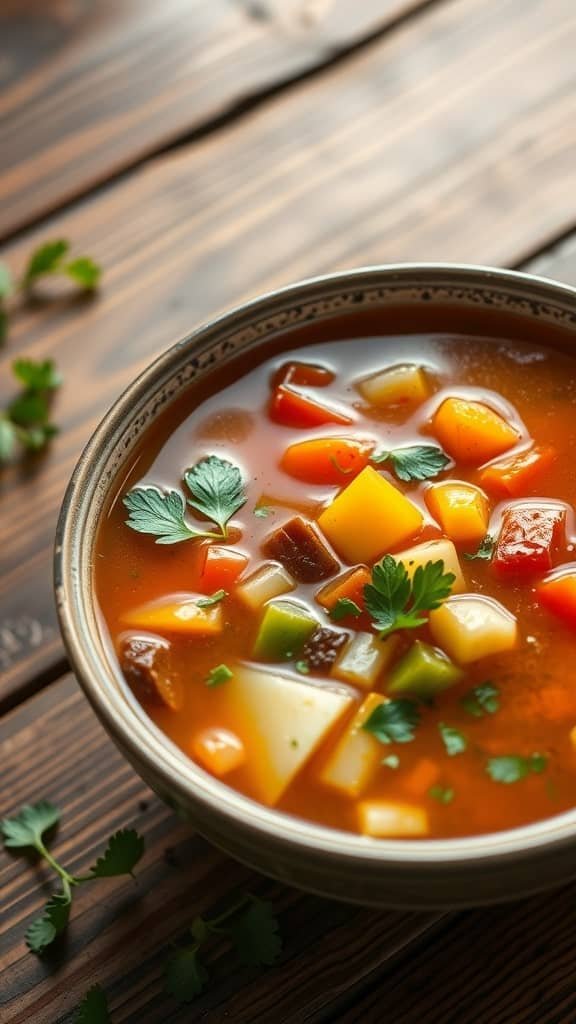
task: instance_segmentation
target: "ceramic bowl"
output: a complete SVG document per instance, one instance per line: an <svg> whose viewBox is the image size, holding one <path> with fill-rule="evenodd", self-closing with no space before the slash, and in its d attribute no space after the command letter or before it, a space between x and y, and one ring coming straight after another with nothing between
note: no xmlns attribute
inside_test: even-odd
<svg viewBox="0 0 576 1024"><path fill-rule="evenodd" d="M576 810L519 829L460 839L413 841L374 839L320 826L260 805L207 774L161 733L132 697L105 641L93 595L92 568L96 527L117 475L125 470L143 433L192 380L208 378L214 366L285 332L287 328L365 309L385 313L390 304L456 308L472 315L486 309L515 314L534 326L563 327L566 347L576 343L576 290L542 279L497 269L437 264L365 268L301 282L249 302L200 328L160 356L121 396L102 421L79 460L64 499L56 539L55 588L62 633L74 671L95 712L116 744L141 777L201 834L234 857L282 881L324 895L375 906L428 907L462 906L507 899L558 883L576 874Z"/></svg>

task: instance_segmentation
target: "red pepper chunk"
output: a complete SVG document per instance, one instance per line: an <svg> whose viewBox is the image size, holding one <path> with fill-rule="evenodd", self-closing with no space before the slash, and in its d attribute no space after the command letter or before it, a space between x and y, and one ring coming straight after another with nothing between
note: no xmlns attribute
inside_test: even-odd
<svg viewBox="0 0 576 1024"><path fill-rule="evenodd" d="M563 541L566 515L565 510L557 507L539 508L533 505L516 505L508 509L504 514L501 530L492 564L500 576L504 578L535 575L549 571L553 565L553 558Z"/></svg>
<svg viewBox="0 0 576 1024"><path fill-rule="evenodd" d="M289 362L281 365L274 375L272 383L275 388L281 385L308 386L325 387L334 381L335 375L332 371L320 365L297 362Z"/></svg>
<svg viewBox="0 0 576 1024"><path fill-rule="evenodd" d="M212 594L221 589L228 590L235 584L248 563L248 556L241 552L228 547L220 547L211 545L207 548L200 581L204 592L208 595Z"/></svg>
<svg viewBox="0 0 576 1024"><path fill-rule="evenodd" d="M281 386L277 387L272 397L269 410L270 416L274 421L283 425L299 428L308 428L330 423L349 425L354 421L336 409L323 405L281 384Z"/></svg>
<svg viewBox="0 0 576 1024"><path fill-rule="evenodd" d="M550 578L543 580L537 587L538 600L541 605L573 628L576 628L576 568L561 571Z"/></svg>

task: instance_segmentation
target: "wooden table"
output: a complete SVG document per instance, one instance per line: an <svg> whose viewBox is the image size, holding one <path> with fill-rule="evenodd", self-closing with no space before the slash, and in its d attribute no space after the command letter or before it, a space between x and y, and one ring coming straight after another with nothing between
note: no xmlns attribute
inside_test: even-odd
<svg viewBox="0 0 576 1024"><path fill-rule="evenodd" d="M113 829L134 825L147 836L147 851L134 883L120 879L79 892L67 941L56 955L40 960L25 950L23 931L44 900L48 873L1 854L0 1015L3 1024L71 1022L86 988L98 981L108 994L113 1022L351 1022L393 1021L398 1024L575 1024L574 958L576 890L566 889L510 906L451 914L376 912L312 898L250 873L189 832L142 784L105 736L68 670L55 623L50 568L53 529L64 487L80 449L110 402L152 357L210 315L262 290L315 273L373 262L446 259L520 266L576 283L576 6L569 0L324 0L3 0L0 19L0 254L17 272L40 240L64 236L104 265L104 283L98 299L79 301L63 291L16 313L0 362L0 400L11 392L9 364L17 354L56 359L66 378L54 410L62 432L44 458L0 473L0 664L1 812L45 796L63 808L63 823L54 847L71 869L84 870ZM277 908L285 943L280 965L265 972L231 967L225 949L214 948L209 965L215 982L194 1005L182 1008L162 990L162 966L168 945L183 934L195 915L219 903L239 885L268 898Z"/></svg>

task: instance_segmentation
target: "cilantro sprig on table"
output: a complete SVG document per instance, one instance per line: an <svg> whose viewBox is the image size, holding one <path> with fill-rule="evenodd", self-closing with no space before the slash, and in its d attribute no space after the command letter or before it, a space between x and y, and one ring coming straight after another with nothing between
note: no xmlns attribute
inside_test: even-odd
<svg viewBox="0 0 576 1024"><path fill-rule="evenodd" d="M94 985L87 992L78 1009L78 1013L73 1024L113 1024L109 1012L107 998L102 988L98 985Z"/></svg>
<svg viewBox="0 0 576 1024"><path fill-rule="evenodd" d="M32 952L42 954L65 929L68 923L74 888L98 878L130 874L144 853L144 839L133 829L123 829L112 835L103 854L92 867L87 875L75 876L69 873L57 860L48 849L45 842L46 836L59 822L61 815L59 810L48 801L42 800L33 805L25 805L14 818L4 818L0 823L0 829L6 847L12 850L35 850L55 871L61 881L61 889L50 896L40 917L33 921L26 932L26 942Z"/></svg>
<svg viewBox="0 0 576 1024"><path fill-rule="evenodd" d="M17 359L12 364L12 372L23 388L20 392L0 414L0 464L8 462L13 458L19 446L30 453L40 451L57 432L57 428L50 420L50 409L52 394L61 386L62 378L52 360L38 362L28 359Z"/></svg>
<svg viewBox="0 0 576 1024"><path fill-rule="evenodd" d="M411 580L404 564L388 554L372 568L372 582L364 587L365 605L381 640L397 630L418 628L426 623L428 612L438 608L444 599L449 596L456 576L452 573L444 573L444 561L429 562L417 567Z"/></svg>
<svg viewBox="0 0 576 1024"><path fill-rule="evenodd" d="M228 535L228 522L245 503L247 499L239 467L228 461L213 455L202 459L193 467L184 472L184 481L190 496L185 498L182 492L173 489L163 490L155 486L134 487L121 499L129 514L126 524L137 532L156 536L156 544L172 544L191 539L226 539ZM205 517L218 528L207 530L192 526L185 517L187 505Z"/></svg>
<svg viewBox="0 0 576 1024"><path fill-rule="evenodd" d="M440 447L432 445L415 445L389 450L382 450L372 455L370 461L378 465L389 462L397 478L404 482L421 481L434 478L448 466L451 460Z"/></svg>

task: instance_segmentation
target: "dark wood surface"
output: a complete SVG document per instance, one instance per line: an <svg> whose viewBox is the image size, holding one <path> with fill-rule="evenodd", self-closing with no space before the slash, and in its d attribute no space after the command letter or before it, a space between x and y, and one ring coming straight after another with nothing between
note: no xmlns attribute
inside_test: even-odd
<svg viewBox="0 0 576 1024"><path fill-rule="evenodd" d="M24 949L24 928L45 899L46 873L0 853L0 1019L8 1024L70 1024L85 989L98 980L109 993L113 1022L368 1022L388 1019L410 1024L574 1024L576 1017L573 954L575 888L518 904L454 915L377 913L304 896L237 866L177 822L116 753L69 675L55 625L50 582L50 551L55 519L66 481L83 443L107 406L141 366L206 317L268 287L322 271L376 261L407 259L451 259L517 265L576 284L576 203L573 179L576 10L571 0L326 1L320 21L300 17L298 2L102 0L12 0L0 10L0 256L18 270L37 241L63 235L104 264L104 287L95 300L78 300L59 288L46 288L33 307L15 310L8 344L0 356L0 400L10 394L9 363L16 353L56 358L67 378L54 410L63 432L44 459L0 471L0 814L45 795L64 809L63 824L54 846L71 868L85 868L115 827L135 825L147 836L148 849L136 882L110 881L78 893L67 943L56 959L38 960ZM231 968L222 948L212 951L210 967L217 982L193 1008L181 1008L162 992L161 962L196 913L214 906L240 884L268 897L277 906L286 945L280 966L261 973Z"/></svg>

